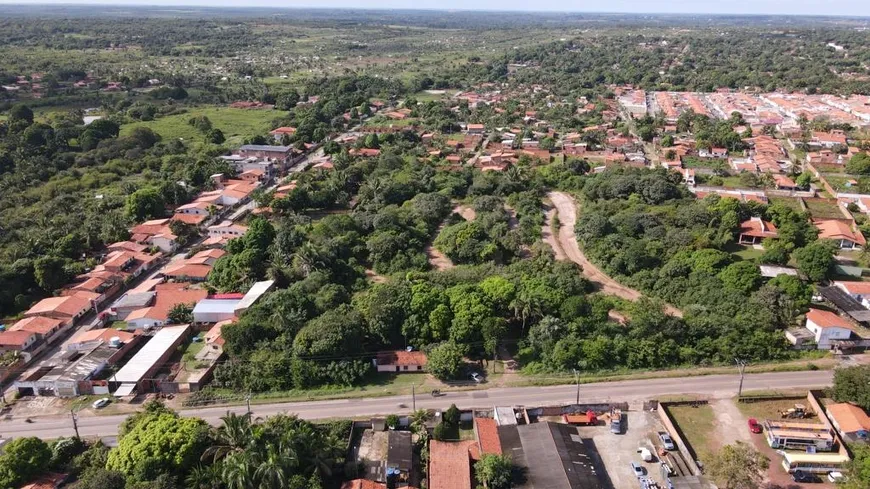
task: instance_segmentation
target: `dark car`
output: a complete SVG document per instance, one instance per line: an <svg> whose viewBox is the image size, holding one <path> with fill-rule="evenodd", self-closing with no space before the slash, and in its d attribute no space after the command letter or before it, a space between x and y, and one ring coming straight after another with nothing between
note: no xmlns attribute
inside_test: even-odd
<svg viewBox="0 0 870 489"><path fill-rule="evenodd" d="M813 483L820 482L820 479L814 474L800 470L796 470L792 475L794 482L805 483Z"/></svg>

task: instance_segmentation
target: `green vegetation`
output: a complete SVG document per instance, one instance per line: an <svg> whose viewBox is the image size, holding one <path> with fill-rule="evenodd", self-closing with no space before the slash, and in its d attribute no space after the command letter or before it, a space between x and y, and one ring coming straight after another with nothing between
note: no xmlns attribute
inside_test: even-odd
<svg viewBox="0 0 870 489"><path fill-rule="evenodd" d="M715 414L712 407L706 404L696 406L689 404L684 405L668 406L668 411L684 436L686 441L692 448L697 456L705 465L713 460L714 456L719 450L715 440Z"/></svg>
<svg viewBox="0 0 870 489"><path fill-rule="evenodd" d="M733 445L727 445L717 452L706 464L706 468L711 478L721 486L727 489L753 489L759 487L764 479L764 475L770 464L770 460L750 445L742 442L737 442Z"/></svg>
<svg viewBox="0 0 870 489"><path fill-rule="evenodd" d="M247 109L223 107L195 107L178 114L162 117L152 121L140 121L124 124L121 128L121 136L130 135L137 127L145 127L164 138L176 138L192 142L203 142L207 140L208 132L203 132L187 122L193 117L204 117L210 120L214 128L222 132L226 139L228 145L239 145L247 137L258 134L264 134L272 128L272 121L284 114L268 109ZM221 141L216 144L224 143Z"/></svg>

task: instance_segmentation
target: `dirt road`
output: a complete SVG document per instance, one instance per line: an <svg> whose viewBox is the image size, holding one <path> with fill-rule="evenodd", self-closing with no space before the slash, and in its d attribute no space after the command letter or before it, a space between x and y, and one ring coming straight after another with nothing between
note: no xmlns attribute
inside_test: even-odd
<svg viewBox="0 0 870 489"><path fill-rule="evenodd" d="M548 192L548 197L553 204L557 212L560 225L558 232L551 229L550 233L550 239L545 235L544 239L549 241L551 246L555 243L558 247L554 247L556 257L564 256L582 267L583 274L599 288L602 292L632 301L637 301L643 294L619 283L607 275L587 259L580 249L576 239L574 228L576 221L576 206L572 197L562 192ZM682 312L670 305L665 305L665 313L682 318Z"/></svg>
<svg viewBox="0 0 870 489"><path fill-rule="evenodd" d="M443 271L454 267L452 260L430 243L425 249L429 264L435 269L439 271ZM452 212L461 216L467 221L473 221L476 217L476 213L472 207L461 205L456 205ZM445 220L437 229L433 236L437 237L445 226L447 221Z"/></svg>

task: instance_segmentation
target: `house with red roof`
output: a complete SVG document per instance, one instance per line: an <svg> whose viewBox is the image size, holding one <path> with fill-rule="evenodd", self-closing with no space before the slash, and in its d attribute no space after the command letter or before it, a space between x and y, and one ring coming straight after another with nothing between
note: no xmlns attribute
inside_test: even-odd
<svg viewBox="0 0 870 489"><path fill-rule="evenodd" d="M760 244L765 238L776 238L778 235L776 227L771 222L763 220L759 217L751 217L750 219L741 223L740 228L738 242L745 245L755 245Z"/></svg>
<svg viewBox="0 0 870 489"><path fill-rule="evenodd" d="M432 439L428 448L430 452L428 473L429 479L428 489L472 489L471 466L472 451L477 452L476 441L448 442L440 441Z"/></svg>
<svg viewBox="0 0 870 489"><path fill-rule="evenodd" d="M818 238L831 240L835 241L840 249L850 250L853 249L861 249L866 243L866 239L858 228L854 221L850 222L845 220L833 219L825 220L814 220L813 224L818 228L819 232Z"/></svg>
<svg viewBox="0 0 870 489"><path fill-rule="evenodd" d="M374 364L378 372L422 372L427 362L426 354L420 351L397 350L393 351L379 353L375 359Z"/></svg>
<svg viewBox="0 0 870 489"><path fill-rule="evenodd" d="M55 297L45 298L34 305L24 313L25 317L39 316L57 319L66 322L73 322L86 314L92 307L91 299L83 294L85 292L77 292L68 296Z"/></svg>
<svg viewBox="0 0 870 489"><path fill-rule="evenodd" d="M836 340L849 340L853 334L854 326L849 321L833 312L814 308L810 308L806 315L806 320L805 327L813 334L818 349L823 350L830 350Z"/></svg>
<svg viewBox="0 0 870 489"><path fill-rule="evenodd" d="M866 308L870 309L870 282L858 281L836 281L832 284L848 294L854 299L860 303Z"/></svg>
<svg viewBox="0 0 870 489"><path fill-rule="evenodd" d="M58 319L39 316L32 316L20 320L13 324L8 330L11 331L24 331L36 334L41 341L50 342L55 339L57 335L68 323Z"/></svg>
<svg viewBox="0 0 870 489"><path fill-rule="evenodd" d="M22 352L26 352L39 342L39 336L35 332L20 330L14 331L8 330L0 332L0 354L13 351Z"/></svg>
<svg viewBox="0 0 870 489"><path fill-rule="evenodd" d="M125 319L129 327L134 328L156 327L166 324L169 320L168 315L172 308L178 304L183 304L193 306L198 302L207 297L208 291L204 289L192 288L190 283L167 283L155 286L155 298L151 305L132 311Z"/></svg>

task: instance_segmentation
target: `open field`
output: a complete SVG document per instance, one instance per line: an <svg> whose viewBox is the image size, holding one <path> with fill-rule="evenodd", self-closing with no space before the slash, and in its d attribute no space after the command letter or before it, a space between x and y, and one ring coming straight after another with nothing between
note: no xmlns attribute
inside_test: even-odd
<svg viewBox="0 0 870 489"><path fill-rule="evenodd" d="M681 405L668 408L671 415L677 425L683 433L687 441L694 450L697 457L703 462L707 461L716 449L716 416L712 406L708 405L700 405L696 407L689 405Z"/></svg>
<svg viewBox="0 0 870 489"><path fill-rule="evenodd" d="M221 130L226 138L228 145L239 145L243 138L252 134L265 134L271 127L271 120L281 116L282 112L266 109L242 109L223 107L205 107L191 109L185 113L173 115L150 121L125 124L121 129L121 135L128 135L135 127L146 127L166 138L178 137L187 141L203 141L203 134L188 123L189 119L196 116L204 116L210 119L214 127Z"/></svg>

